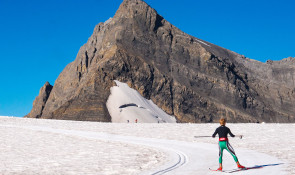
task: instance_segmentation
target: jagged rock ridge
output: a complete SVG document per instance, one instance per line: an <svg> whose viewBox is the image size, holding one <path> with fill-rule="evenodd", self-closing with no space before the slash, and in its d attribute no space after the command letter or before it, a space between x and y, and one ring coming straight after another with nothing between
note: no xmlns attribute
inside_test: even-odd
<svg viewBox="0 0 295 175"><path fill-rule="evenodd" d="M32 118L40 118L42 115L43 110L48 99L50 94L53 87L53 86L48 83L50 82L46 82L42 88L41 88L39 92L39 96L37 97L36 98L33 103L33 107L32 111L25 117Z"/></svg>
<svg viewBox="0 0 295 175"><path fill-rule="evenodd" d="M45 106L42 110L35 110L35 104L32 110L28 117L34 117L61 119L98 121L110 122L111 118L106 107L106 102L115 80L128 83L130 87L139 91L145 98L150 99L168 114L176 116L178 122L214 122L224 115L230 122L295 122L295 85L294 81L295 69L294 57L280 61L264 63L248 59L236 53L186 34L168 22L153 9L141 0L124 0L113 18L96 26L92 35L84 46L80 49L76 59L65 68L56 81L48 99L44 100Z"/></svg>

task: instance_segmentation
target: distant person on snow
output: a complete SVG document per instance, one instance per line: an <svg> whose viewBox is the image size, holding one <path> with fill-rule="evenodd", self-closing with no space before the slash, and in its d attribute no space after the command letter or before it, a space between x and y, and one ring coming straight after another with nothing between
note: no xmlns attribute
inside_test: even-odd
<svg viewBox="0 0 295 175"><path fill-rule="evenodd" d="M229 143L227 135L229 134L231 137L235 137L235 135L231 133L230 129L229 128L225 126L226 122L226 119L222 118L220 120L220 124L221 126L217 128L212 136L214 139L217 133L219 136L219 168L216 170L222 171L222 164L223 150L225 149L232 155L234 159L237 164L238 168L246 168L240 164L236 155L233 148L232 147ZM242 138L242 135L239 137Z"/></svg>
<svg viewBox="0 0 295 175"><path fill-rule="evenodd" d="M136 119L135 122L136 123L139 121Z"/></svg>

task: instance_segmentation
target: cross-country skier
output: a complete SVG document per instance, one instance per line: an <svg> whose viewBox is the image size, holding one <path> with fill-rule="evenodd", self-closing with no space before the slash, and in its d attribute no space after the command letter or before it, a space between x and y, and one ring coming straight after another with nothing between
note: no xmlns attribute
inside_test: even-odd
<svg viewBox="0 0 295 175"><path fill-rule="evenodd" d="M246 168L240 164L236 155L234 151L234 150L229 143L227 135L229 134L231 137L235 137L235 135L231 133L230 129L229 128L225 126L226 122L226 119L222 118L220 120L220 124L221 126L217 128L212 136L214 139L217 133L219 136L219 168L216 170L222 171L222 162L223 150L225 149L232 155L234 159L237 164L238 168ZM241 135L240 137L242 137Z"/></svg>

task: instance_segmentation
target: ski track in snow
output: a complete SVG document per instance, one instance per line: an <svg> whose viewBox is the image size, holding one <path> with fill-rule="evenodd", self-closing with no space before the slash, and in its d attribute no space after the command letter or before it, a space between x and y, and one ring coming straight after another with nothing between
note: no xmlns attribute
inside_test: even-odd
<svg viewBox="0 0 295 175"><path fill-rule="evenodd" d="M141 135L147 127L151 127L151 129L157 130L156 127L169 126L168 124L149 125L127 124L110 124L87 122L58 121L27 119L4 119L0 118L1 120L0 128L5 128L27 130L33 131L32 134L37 133L43 133L45 137L47 132L59 137L62 135L87 139L92 140L99 140L111 144L110 142L124 143L130 145L137 145L137 147L149 147L163 153L167 156L167 159L160 159L166 161L161 163L160 161L151 166L146 169L131 171L126 174L151 174L155 175L164 174L182 175L191 174L215 174L217 173L208 171L208 168L214 168L218 166L218 149L216 144L194 142L182 141L181 136L174 136L175 140L168 140L159 134L152 136L155 138L149 138L148 134ZM247 166L266 165L281 163L285 163L282 165L265 167L261 169L255 169L246 171L236 172L236 174L269 174L287 174L284 170L288 164L272 156L254 151L242 149L238 149L236 150L238 158L242 159L241 163ZM225 153L224 158L224 169L234 169L235 167L232 158ZM124 174L123 172L107 171L102 174ZM59 174L76 174L73 172L63 171ZM129 134L134 132L134 128L137 130L136 134L130 135ZM126 130L127 132L121 134L119 130ZM0 173L5 175L5 172L1 168ZM115 131L114 128L118 128L118 126L122 127ZM175 124L170 126L175 126L174 129L178 129ZM56 144L57 147L64 146ZM172 137L174 132L171 129ZM145 150L148 152L152 150ZM51 174L49 169L49 174Z"/></svg>
<svg viewBox="0 0 295 175"><path fill-rule="evenodd" d="M72 130L56 129L47 127L29 126L22 126L4 125L0 125L0 127L18 128L31 130L39 132L39 131L67 135L83 137L89 139L96 139L106 141L124 142L130 144L140 145L153 147L161 150L167 153L172 157L170 162L163 167L163 168L152 173L147 173L150 174L157 175L166 173L172 171L177 168L178 168L187 163L186 159L187 155L175 149L168 148L169 145L175 145L175 143L168 141L156 139L136 138L138 137L123 136L104 133L91 132L79 131Z"/></svg>

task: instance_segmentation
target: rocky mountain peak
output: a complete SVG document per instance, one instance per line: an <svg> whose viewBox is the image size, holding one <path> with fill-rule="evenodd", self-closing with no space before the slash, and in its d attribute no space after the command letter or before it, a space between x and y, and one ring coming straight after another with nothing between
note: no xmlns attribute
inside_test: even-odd
<svg viewBox="0 0 295 175"><path fill-rule="evenodd" d="M276 63L268 64L245 58L241 55L189 35L183 32L168 22L146 3L140 0L124 0L113 18L96 26L92 35L88 40L86 44L81 47L74 62L70 63L61 73L49 93L42 87L39 94L34 103L32 111L28 117L111 122L112 117L109 113L106 103L110 95L110 88L115 85L114 80L126 83L132 88L136 90L144 97L150 100L169 115L175 116L178 122L217 122L221 116L227 117L229 122L286 122L295 121L295 93L294 89L295 71L294 67Z"/></svg>
<svg viewBox="0 0 295 175"><path fill-rule="evenodd" d="M140 0L124 0L117 11L114 17L116 18L121 17L131 18L135 16L137 14L143 13L149 10L151 10L156 11L153 9L147 4L144 1Z"/></svg>
<svg viewBox="0 0 295 175"><path fill-rule="evenodd" d="M124 23L128 20L133 21L134 28L136 27L134 26L142 27L146 24L148 28L153 30L154 31L158 28L163 18L159 15L158 14L156 10L151 7L146 3L144 1L138 0L124 0L122 4L121 4L114 17L115 21L120 21Z"/></svg>

